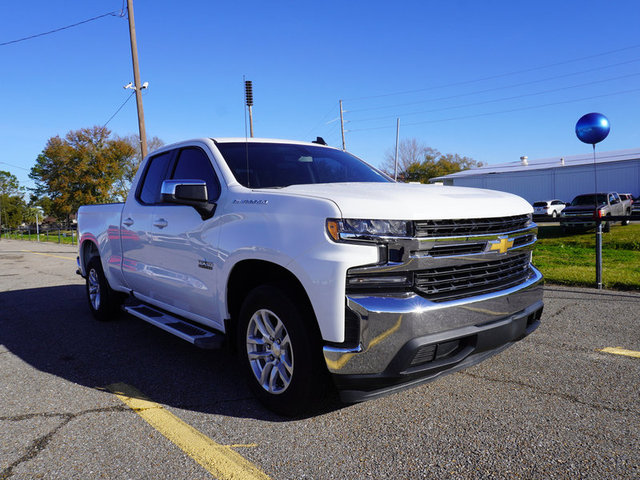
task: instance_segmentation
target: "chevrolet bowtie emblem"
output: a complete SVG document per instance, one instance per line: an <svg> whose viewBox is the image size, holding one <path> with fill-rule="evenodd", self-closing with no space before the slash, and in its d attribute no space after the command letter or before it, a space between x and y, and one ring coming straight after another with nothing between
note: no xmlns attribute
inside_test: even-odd
<svg viewBox="0 0 640 480"><path fill-rule="evenodd" d="M490 246L489 251L497 251L500 253L505 253L512 247L514 243L514 239L510 239L507 237L501 237L497 240L488 242Z"/></svg>

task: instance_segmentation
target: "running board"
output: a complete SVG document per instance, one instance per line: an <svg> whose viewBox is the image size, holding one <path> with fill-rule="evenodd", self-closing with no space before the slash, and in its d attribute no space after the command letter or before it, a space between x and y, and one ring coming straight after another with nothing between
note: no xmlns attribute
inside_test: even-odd
<svg viewBox="0 0 640 480"><path fill-rule="evenodd" d="M207 330L161 310L142 304L123 306L123 310L128 313L168 332L191 343L200 348L207 349L217 349L222 346L224 339L224 335Z"/></svg>

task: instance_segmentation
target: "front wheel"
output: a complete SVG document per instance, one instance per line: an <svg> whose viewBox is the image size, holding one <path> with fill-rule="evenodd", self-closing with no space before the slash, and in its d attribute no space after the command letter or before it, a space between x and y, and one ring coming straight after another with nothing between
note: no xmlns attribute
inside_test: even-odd
<svg viewBox="0 0 640 480"><path fill-rule="evenodd" d="M287 290L279 286L265 285L252 290L242 305L237 332L237 345L241 364L253 393L266 407L279 414L289 416L300 414L319 398L321 393L325 374L321 365L319 345L313 327L316 318L304 306L294 300Z"/></svg>

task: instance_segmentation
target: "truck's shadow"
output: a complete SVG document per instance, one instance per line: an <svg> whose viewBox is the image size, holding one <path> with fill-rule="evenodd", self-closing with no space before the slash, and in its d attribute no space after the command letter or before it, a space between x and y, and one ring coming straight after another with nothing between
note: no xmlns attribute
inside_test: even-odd
<svg viewBox="0 0 640 480"><path fill-rule="evenodd" d="M205 351L139 320L124 314L109 322L97 322L89 313L83 285L67 285L15 291L0 292L0 343L22 360L39 370L90 388L103 388L111 384L121 382L132 385L156 402L200 412L273 421L288 420L266 410L252 396L236 363L234 355L227 350ZM318 413L341 408L341 404L331 397Z"/></svg>

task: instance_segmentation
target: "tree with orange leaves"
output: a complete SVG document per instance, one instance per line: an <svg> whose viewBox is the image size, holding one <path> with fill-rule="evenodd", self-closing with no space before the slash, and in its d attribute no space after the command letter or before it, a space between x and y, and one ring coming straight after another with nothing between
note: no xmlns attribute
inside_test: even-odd
<svg viewBox="0 0 640 480"><path fill-rule="evenodd" d="M120 200L117 186L124 176L126 161L135 155L135 150L127 141L118 138L114 139L109 138L111 133L106 127L95 127L69 131L63 139L58 136L50 138L41 154L36 158L36 163L28 176L36 182L35 194L39 197L46 196L51 200L52 212L57 218L67 218L78 210L81 205L112 202Z"/></svg>

